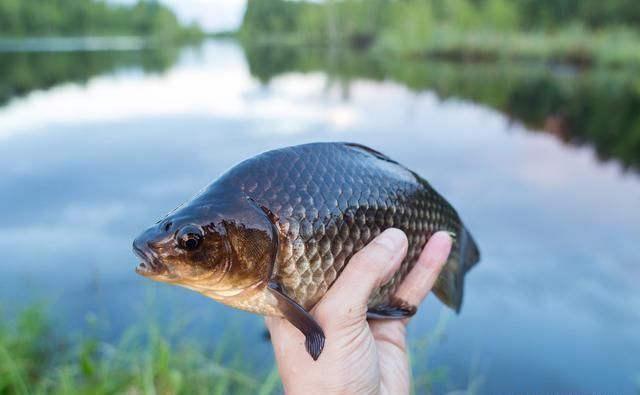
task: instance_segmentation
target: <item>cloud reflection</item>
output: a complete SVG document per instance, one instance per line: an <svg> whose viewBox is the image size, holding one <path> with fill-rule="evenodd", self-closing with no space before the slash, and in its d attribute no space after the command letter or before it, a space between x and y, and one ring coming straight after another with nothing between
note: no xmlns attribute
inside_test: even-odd
<svg viewBox="0 0 640 395"><path fill-rule="evenodd" d="M186 54L179 65L163 75L141 75L131 71L93 78L84 86L73 84L62 85L45 92L34 92L24 98L15 100L0 112L0 140L24 133L42 130L51 125L59 126L110 122L136 118L145 118L175 116L207 116L221 118L254 119L272 124L272 131L285 134L298 133L306 124L323 122L332 130L344 130L353 126L358 121L358 115L343 103L332 101L319 101L317 94L319 88L327 83L327 77L323 74L305 75L293 74L279 78L272 86L265 88L252 78L246 66L241 50L235 45L219 45L204 51L206 58L224 58L223 68L206 61L200 61L195 54Z"/></svg>

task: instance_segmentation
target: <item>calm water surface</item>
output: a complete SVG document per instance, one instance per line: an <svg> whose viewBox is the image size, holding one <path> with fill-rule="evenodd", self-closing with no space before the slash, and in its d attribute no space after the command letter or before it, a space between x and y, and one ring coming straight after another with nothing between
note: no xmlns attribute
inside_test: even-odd
<svg viewBox="0 0 640 395"><path fill-rule="evenodd" d="M347 84L324 71L283 71L269 77L267 83L253 76L242 49L232 43L215 42L180 52L174 64L153 71L129 61L102 74L57 82L43 91L30 91L6 101L0 112L0 248L3 252L0 303L9 311L42 299L54 306L53 318L64 328L83 331L88 314L97 316L100 330L112 336L157 314L174 332L183 326L205 343L214 343L228 327L242 327L247 354L271 359L270 345L263 340L260 318L225 307L187 290L151 282L133 274L137 262L130 250L131 241L142 230L238 161L268 149L313 141L356 141L382 151L424 176L456 207L481 247L483 259L467 277L465 300L461 315L450 314L433 297L423 306L409 329L412 337L422 339L431 333L429 351L414 356L420 366L445 372L435 386L439 392L472 387L483 393L547 392L637 393L640 383L640 177L613 160L600 163L592 147L564 145L552 134L536 133L488 107L460 99L443 99L431 90L416 90L386 79L352 78Z"/></svg>

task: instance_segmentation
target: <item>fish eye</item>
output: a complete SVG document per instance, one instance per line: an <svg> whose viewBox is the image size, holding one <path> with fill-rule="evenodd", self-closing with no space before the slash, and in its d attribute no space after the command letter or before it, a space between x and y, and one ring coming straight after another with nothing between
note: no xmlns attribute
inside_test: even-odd
<svg viewBox="0 0 640 395"><path fill-rule="evenodd" d="M197 249L200 245L203 238L203 234L201 229L198 226L189 225L182 228L177 232L176 237L178 241L179 246L183 249L190 251Z"/></svg>

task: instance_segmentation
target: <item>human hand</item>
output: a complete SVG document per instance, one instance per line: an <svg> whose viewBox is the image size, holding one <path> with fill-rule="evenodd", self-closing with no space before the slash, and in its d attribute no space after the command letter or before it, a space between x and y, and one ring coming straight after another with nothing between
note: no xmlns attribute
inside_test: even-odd
<svg viewBox="0 0 640 395"><path fill-rule="evenodd" d="M367 320L367 302L371 293L393 275L406 255L408 243L405 234L397 229L388 229L353 256L343 272L311 312L326 335L324 350L317 361L313 361L305 349L303 334L286 320L278 317L266 317L266 323L270 333L282 383L287 394L409 394L410 374L407 356L405 328L409 320ZM418 261L396 292L396 296L412 305L419 305L431 289L450 252L452 241L447 232L438 232L431 237L421 254Z"/></svg>

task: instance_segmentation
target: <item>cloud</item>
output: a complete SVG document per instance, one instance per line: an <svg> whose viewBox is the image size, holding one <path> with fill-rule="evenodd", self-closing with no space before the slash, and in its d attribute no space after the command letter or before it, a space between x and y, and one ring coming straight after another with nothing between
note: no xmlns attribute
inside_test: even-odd
<svg viewBox="0 0 640 395"><path fill-rule="evenodd" d="M209 31L224 31L237 29L240 25L246 8L246 0L162 0L162 3L172 8L181 20L188 23L194 21L198 22L202 27ZM112 2L127 3L133 3L137 0L111 0Z"/></svg>
<svg viewBox="0 0 640 395"><path fill-rule="evenodd" d="M246 0L165 0L165 3L173 8L182 20L191 21L196 21L207 30L212 31L234 30L240 26L246 6Z"/></svg>

